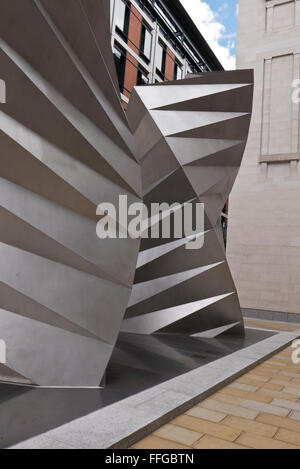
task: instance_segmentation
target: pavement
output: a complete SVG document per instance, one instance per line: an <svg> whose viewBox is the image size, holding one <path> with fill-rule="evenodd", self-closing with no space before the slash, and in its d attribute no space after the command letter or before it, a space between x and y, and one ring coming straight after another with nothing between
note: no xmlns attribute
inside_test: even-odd
<svg viewBox="0 0 300 469"><path fill-rule="evenodd" d="M296 350L289 346L284 350L243 375L228 385L160 428L134 445L133 449L285 449L300 449L300 364L294 364L292 360L292 353ZM299 331L299 325L247 319L245 324L249 327L289 332L295 332Z"/></svg>

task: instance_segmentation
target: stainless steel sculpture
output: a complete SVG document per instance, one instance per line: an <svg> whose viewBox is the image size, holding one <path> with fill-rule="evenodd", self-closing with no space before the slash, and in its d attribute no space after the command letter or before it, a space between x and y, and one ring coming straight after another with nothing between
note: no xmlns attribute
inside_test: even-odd
<svg viewBox="0 0 300 469"><path fill-rule="evenodd" d="M7 100L0 108L1 131L0 184L0 336L7 343L7 369L2 366L2 379L48 386L98 386L105 370L118 335L131 290L139 247L139 240L99 240L96 235L96 206L103 201L117 204L119 194L127 194L130 201L139 201L141 197L140 169L133 155L133 139L120 101L119 89L110 45L109 14L109 0L2 0L0 20L1 40L0 65L1 78L6 82Z"/></svg>
<svg viewBox="0 0 300 469"><path fill-rule="evenodd" d="M163 240L143 239L141 247L134 286L122 330L126 332L150 334L155 333L177 333L195 335L199 337L214 337L226 332L241 334L244 326L238 298L226 259L221 222L221 213L235 180L242 158L248 134L251 115L253 92L253 71L246 71L207 73L193 76L180 82L171 82L158 85L136 88L129 106L128 112L135 138L142 171L144 199L148 203L178 202L183 205L190 200L205 203L205 233L198 234L205 237L204 248L197 250L185 250L186 240Z"/></svg>
<svg viewBox="0 0 300 469"><path fill-rule="evenodd" d="M198 251L185 251L185 240L144 240L138 263L135 284L122 330L141 333L172 332L195 334L217 328L210 336L229 330L242 333L243 325L236 291L226 262L220 224L220 214L231 188L240 163L248 131L252 99L253 78L251 72L214 73L191 77L179 83L137 88L132 98L128 113L130 128L119 98L119 89L110 44L109 21L109 0L1 0L1 21L0 78L6 82L6 102L0 105L1 132L0 137L0 338L7 344L7 365L0 365L0 380L49 386L99 386L117 339L131 292L140 242L133 239L98 239L96 235L96 206L102 202L110 202L117 206L119 195L126 194L130 203L141 201L143 194L145 203L199 200L206 203L205 247Z"/></svg>

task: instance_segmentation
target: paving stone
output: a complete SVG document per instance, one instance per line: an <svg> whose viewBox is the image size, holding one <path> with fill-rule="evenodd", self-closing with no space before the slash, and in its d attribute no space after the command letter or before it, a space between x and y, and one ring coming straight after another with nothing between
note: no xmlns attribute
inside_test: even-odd
<svg viewBox="0 0 300 469"><path fill-rule="evenodd" d="M228 416L224 419L223 424L243 431L260 435L270 438L274 437L274 436L278 430L278 427L271 425L260 423L259 422L233 416Z"/></svg>
<svg viewBox="0 0 300 469"><path fill-rule="evenodd" d="M278 362L268 361L264 363L264 367L267 367L274 371L277 370L278 372L284 370L286 368L287 364L279 361Z"/></svg>
<svg viewBox="0 0 300 469"><path fill-rule="evenodd" d="M246 399L249 393L239 389L236 389L231 387L227 387L220 390L219 393L228 395L237 397Z"/></svg>
<svg viewBox="0 0 300 469"><path fill-rule="evenodd" d="M283 399L279 399L277 398L272 401L272 405L280 407L291 410L300 411L300 403L295 403L291 401Z"/></svg>
<svg viewBox="0 0 300 469"><path fill-rule="evenodd" d="M147 395L144 401L142 397L140 402L139 395L133 396L132 401L132 406L139 411L144 412L150 416L152 415L154 411L160 413L165 411L167 405L171 406L175 408L184 403L188 400L189 396L181 392L177 392L170 389L169 390L163 391L159 394L154 397L149 393L144 393Z"/></svg>
<svg viewBox="0 0 300 469"><path fill-rule="evenodd" d="M290 362L290 354L287 354L281 355L280 354L276 356L276 360L283 360L281 361L285 362L283 361Z"/></svg>
<svg viewBox="0 0 300 469"><path fill-rule="evenodd" d="M217 449L221 450L228 449L247 449L241 445L240 445L222 440L211 436L210 436L205 435L194 447L196 449Z"/></svg>
<svg viewBox="0 0 300 469"><path fill-rule="evenodd" d="M272 371L268 370L265 368L257 368L259 369L255 369L255 374L257 374L267 378L272 378L279 375L277 374L280 373L276 370L277 371Z"/></svg>
<svg viewBox="0 0 300 469"><path fill-rule="evenodd" d="M300 379L296 378L293 378L291 381L292 384L293 382L293 388L296 384L297 387L300 387Z"/></svg>
<svg viewBox="0 0 300 469"><path fill-rule="evenodd" d="M270 390L277 391L279 392L283 390L284 386L281 384L276 384L269 382L265 383L262 383L261 390Z"/></svg>
<svg viewBox="0 0 300 469"><path fill-rule="evenodd" d="M247 399L248 400L252 400L264 403L270 403L274 397L266 392L260 391L259 392L251 393L248 394Z"/></svg>
<svg viewBox="0 0 300 469"><path fill-rule="evenodd" d="M293 420L292 420L289 415L289 418L285 418L269 414L262 413L257 417L256 421L270 425L287 429L296 432L300 433L300 425L297 421Z"/></svg>
<svg viewBox="0 0 300 469"><path fill-rule="evenodd" d="M278 406L262 403L257 401L245 400L241 405L249 409L253 409L259 412L269 413L275 415L282 416L284 417L288 415L289 411L289 410L286 409Z"/></svg>
<svg viewBox="0 0 300 469"><path fill-rule="evenodd" d="M243 401L244 403L244 398L239 398L234 396L218 393L214 395L213 394L212 398L220 402L236 405L241 405Z"/></svg>
<svg viewBox="0 0 300 469"><path fill-rule="evenodd" d="M290 385L288 384L291 380L291 377L282 377L282 376L279 378L275 378L270 380L269 382L272 384L278 384L284 386Z"/></svg>
<svg viewBox="0 0 300 469"><path fill-rule="evenodd" d="M166 440L155 436L150 436L142 440L133 446L134 449L190 449L190 447L179 444L173 441Z"/></svg>
<svg viewBox="0 0 300 469"><path fill-rule="evenodd" d="M294 378L298 379L300 375L297 373L289 371L283 371L279 373L278 378L281 379L282 379L283 376L287 377Z"/></svg>
<svg viewBox="0 0 300 469"><path fill-rule="evenodd" d="M198 406L195 407L186 412L186 414L194 417L199 418L210 421L216 423L218 423L222 421L226 416L226 415L227 414L214 411Z"/></svg>
<svg viewBox="0 0 300 469"><path fill-rule="evenodd" d="M67 444L56 439L54 439L44 435L40 435L39 440L39 449L42 450L51 450L55 448L55 449L60 450L64 449L65 450L77 450L76 446L70 445L72 444ZM30 441L24 441L22 444L22 449L27 450L33 449L29 442Z"/></svg>
<svg viewBox="0 0 300 469"><path fill-rule="evenodd" d="M257 375L254 373L255 369L254 371L253 369L253 373L248 373L244 375L244 377L248 377L249 379L253 379L258 381L267 382L268 382L270 378L269 377L265 377L260 375Z"/></svg>
<svg viewBox="0 0 300 469"><path fill-rule="evenodd" d="M247 446L254 449L299 449L299 447L281 441L263 437L263 436L250 433L243 433L236 441L236 443Z"/></svg>
<svg viewBox="0 0 300 469"><path fill-rule="evenodd" d="M247 399L249 400L253 400L261 402L269 403L275 398L279 398L289 400L296 402L297 400L297 396L283 392L276 391L272 390L262 389L261 387L260 391L253 393L249 393Z"/></svg>
<svg viewBox="0 0 300 469"><path fill-rule="evenodd" d="M168 424L156 431L153 435L167 440L176 442L177 443L181 443L188 446L191 446L199 440L203 435L203 434L181 427L172 424Z"/></svg>
<svg viewBox="0 0 300 469"><path fill-rule="evenodd" d="M234 441L240 435L240 431L221 424L214 423L204 420L195 418L188 415L182 415L174 420L172 423L176 425L182 426L191 430L210 435L228 441Z"/></svg>
<svg viewBox="0 0 300 469"><path fill-rule="evenodd" d="M284 386L282 385L278 385L266 382L262 382L254 379L246 378L248 377L243 377L236 381L236 383L246 384L250 385L255 386L262 389L269 389L273 390L280 391L282 390Z"/></svg>
<svg viewBox="0 0 300 469"><path fill-rule="evenodd" d="M293 358L292 356L293 352L291 352L291 359L289 363L287 363L286 370L284 370L293 373L295 373L299 375L300 371L300 365L293 362Z"/></svg>
<svg viewBox="0 0 300 469"><path fill-rule="evenodd" d="M300 433L293 432L289 430L285 429L280 429L275 438L278 440L282 441L295 445L299 446L299 450L300 448Z"/></svg>
<svg viewBox="0 0 300 469"><path fill-rule="evenodd" d="M300 399L300 388L286 387L284 389L285 394L286 393L291 394L299 397Z"/></svg>
<svg viewBox="0 0 300 469"><path fill-rule="evenodd" d="M289 413L289 418L300 421L300 412L294 411L292 411L290 415Z"/></svg>
<svg viewBox="0 0 300 469"><path fill-rule="evenodd" d="M244 408L244 407L239 406L231 404L221 403L218 401L211 399L206 401L202 404L205 408L206 408L226 413L232 415L240 417L242 417L254 420L257 416L259 412L254 410Z"/></svg>
<svg viewBox="0 0 300 469"><path fill-rule="evenodd" d="M273 356L272 361L277 361L277 362L281 361L283 362L287 362L287 364L289 364L291 360L291 353L288 349L285 353L281 354L280 353L274 357Z"/></svg>
<svg viewBox="0 0 300 469"><path fill-rule="evenodd" d="M257 386L236 382L229 386L229 388L231 388L238 389L243 391L250 392L254 392L258 390L260 388Z"/></svg>

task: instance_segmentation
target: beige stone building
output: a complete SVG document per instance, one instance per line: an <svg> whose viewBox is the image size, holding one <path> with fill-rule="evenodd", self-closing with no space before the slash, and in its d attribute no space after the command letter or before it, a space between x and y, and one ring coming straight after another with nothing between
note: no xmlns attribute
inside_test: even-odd
<svg viewBox="0 0 300 469"><path fill-rule="evenodd" d="M278 318L300 321L300 186L299 141L300 137L299 120L299 83L295 82L300 76L300 0L239 0L239 20L237 68L255 68L255 83L254 110L250 134L242 166L230 200L228 243L228 257L238 289L242 307L246 309L246 314L267 318Z"/></svg>

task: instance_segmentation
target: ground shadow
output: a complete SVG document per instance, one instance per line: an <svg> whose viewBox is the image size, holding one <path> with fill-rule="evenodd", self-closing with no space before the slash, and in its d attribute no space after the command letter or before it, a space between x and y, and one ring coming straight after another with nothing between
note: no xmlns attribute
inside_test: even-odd
<svg viewBox="0 0 300 469"><path fill-rule="evenodd" d="M105 389L47 389L31 388L0 383L0 447L5 448L22 441L45 432L88 414L120 400L199 367L260 341L273 335L265 331L247 329L245 338L224 336L217 339L199 339L186 336L159 335L153 336L142 336L131 334L121 334L107 371Z"/></svg>

